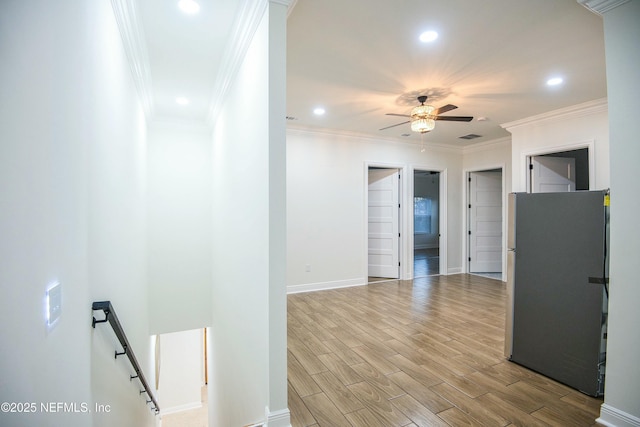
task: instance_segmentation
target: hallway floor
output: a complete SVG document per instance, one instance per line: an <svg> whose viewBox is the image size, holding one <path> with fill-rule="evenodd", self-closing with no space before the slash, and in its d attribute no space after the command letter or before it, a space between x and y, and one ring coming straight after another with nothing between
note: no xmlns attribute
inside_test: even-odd
<svg viewBox="0 0 640 427"><path fill-rule="evenodd" d="M506 290L505 282L466 274L434 276L408 281L390 281L358 287L288 295L288 352L289 407L293 427L423 426L595 426L602 400L591 397L506 360L503 354Z"/></svg>
<svg viewBox="0 0 640 427"><path fill-rule="evenodd" d="M418 278L422 277L435 275L439 274L439 248L431 248L427 249L414 249L414 278Z"/></svg>
<svg viewBox="0 0 640 427"><path fill-rule="evenodd" d="M430 276L439 274L439 248L431 248L427 249L414 249L414 278ZM378 282L391 281L396 280L387 278L368 276L368 283L374 283Z"/></svg>

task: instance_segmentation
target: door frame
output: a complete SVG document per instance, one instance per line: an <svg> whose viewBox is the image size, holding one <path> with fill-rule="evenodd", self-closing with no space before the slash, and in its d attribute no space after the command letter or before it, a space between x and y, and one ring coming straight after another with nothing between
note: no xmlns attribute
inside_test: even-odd
<svg viewBox="0 0 640 427"><path fill-rule="evenodd" d="M506 179L507 173L505 162L500 164L488 165L480 168L466 169L463 172L463 192L464 196L462 209L463 213L463 224L462 249L464 272L470 274L470 264L469 260L470 254L469 236L470 228L470 215L468 207L471 201L469 181L471 173L500 170L502 174L501 178L502 186L502 252L501 256L502 262L502 281L506 282L507 258L507 220L508 188Z"/></svg>
<svg viewBox="0 0 640 427"><path fill-rule="evenodd" d="M401 249L400 245L402 232L401 208L403 204L401 193L402 170L400 168L374 167L369 167L367 171L367 219L366 223L367 227L367 277L375 277L382 280L375 280L377 281L400 280L401 253ZM391 237L389 239L395 248L390 251L395 257L390 264L385 264L379 268L386 272L376 270L373 275L371 271L372 266L369 261L371 237L369 234L371 222L371 216L369 198L371 191L371 181L372 175L379 175L373 172L381 173L382 180L386 180L391 179L390 184L396 193L396 197L392 202L392 210L395 211L392 215L396 214L396 219L391 221L398 227L390 233Z"/></svg>
<svg viewBox="0 0 640 427"><path fill-rule="evenodd" d="M368 265L368 243L369 231L368 222L369 218L368 205L369 175L369 168L397 169L400 173L399 196L400 205L398 218L400 234L398 246L400 264L399 271L399 279L388 279L391 280L406 280L403 267L406 263L406 252L402 242L407 241L403 237L407 234L406 225L406 221L404 216L405 208L406 181L405 177L406 173L406 166L401 164L393 163L369 162L364 162L364 185L363 194L364 204L363 208L364 214L364 245L363 243L364 255L363 260L364 264L363 268L364 272L364 284L368 284Z"/></svg>
<svg viewBox="0 0 640 427"><path fill-rule="evenodd" d="M392 163L365 161L363 166L363 217L364 228L363 243L363 258L364 284L368 284L368 168L379 168L398 169L400 173L400 191L399 198L400 202L399 225L401 236L399 242L400 276L399 280L413 280L414 249L413 224L413 201L414 187L413 180L405 177L413 178L414 170L423 171L434 171L440 173L439 191L440 195L439 206L439 227L440 231L439 246L440 250L439 261L440 275L449 275L447 250L448 232L448 205L448 169L436 166L423 164L409 165L398 163ZM455 273L460 272L457 268Z"/></svg>
<svg viewBox="0 0 640 427"><path fill-rule="evenodd" d="M520 163L522 166L520 178L521 186L526 192L531 192L531 184L529 166L531 156L532 157L582 149L587 149L588 153L589 175L589 189L595 189L596 180L595 179L595 141L593 140L586 141L569 144L552 146L534 149L521 152L520 157Z"/></svg>
<svg viewBox="0 0 640 427"><path fill-rule="evenodd" d="M571 192L576 191L578 184L577 173L578 165L575 157L565 156L557 156L553 155L540 155L528 157L529 183L529 193L562 192ZM543 171L549 174L543 177ZM543 185L547 188L542 190Z"/></svg>
<svg viewBox="0 0 640 427"><path fill-rule="evenodd" d="M411 209L407 209L408 222L410 230L407 234L407 242L406 253L408 254L407 261L403 263L406 267L405 276L409 279L414 279L414 223L413 219L414 215L413 202L415 192L413 176L416 171L429 172L435 172L439 173L439 198L438 203L439 237L438 241L439 251L439 275L448 275L447 245L447 168L433 167L422 165L410 165L408 172L411 177L408 187L408 196L405 202L407 206L411 206Z"/></svg>

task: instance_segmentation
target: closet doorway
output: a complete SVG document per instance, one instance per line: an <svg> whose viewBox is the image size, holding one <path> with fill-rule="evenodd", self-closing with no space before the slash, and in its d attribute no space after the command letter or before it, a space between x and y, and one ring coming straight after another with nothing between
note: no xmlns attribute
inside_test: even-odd
<svg viewBox="0 0 640 427"><path fill-rule="evenodd" d="M417 278L440 274L440 205L440 171L414 170L413 183L413 250L414 254L413 277Z"/></svg>

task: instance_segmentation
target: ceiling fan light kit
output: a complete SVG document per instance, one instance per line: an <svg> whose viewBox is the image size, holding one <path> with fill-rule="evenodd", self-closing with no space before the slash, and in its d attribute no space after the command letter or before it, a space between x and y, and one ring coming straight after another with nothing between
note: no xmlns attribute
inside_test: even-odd
<svg viewBox="0 0 640 427"><path fill-rule="evenodd" d="M424 133L431 131L435 128L435 120L428 118L415 118L417 119L412 119L411 124L411 130L415 132Z"/></svg>
<svg viewBox="0 0 640 427"><path fill-rule="evenodd" d="M435 120L450 121L460 121L469 122L474 118L470 116L439 116L439 114L458 108L457 106L449 104L446 105L437 109L433 106L424 104L428 97L423 95L417 98L421 104L418 106L413 108L410 115L389 113L386 115L407 117L411 120L382 128L381 130L385 130L397 126L409 123L412 131L423 134L435 129Z"/></svg>
<svg viewBox="0 0 640 427"><path fill-rule="evenodd" d="M421 133L425 133L430 131L435 128L435 121L432 117L432 113L436 108L430 105L424 105L425 100L426 102L426 97L422 96L418 98L422 104L413 108L410 115L411 119L411 127L412 131Z"/></svg>

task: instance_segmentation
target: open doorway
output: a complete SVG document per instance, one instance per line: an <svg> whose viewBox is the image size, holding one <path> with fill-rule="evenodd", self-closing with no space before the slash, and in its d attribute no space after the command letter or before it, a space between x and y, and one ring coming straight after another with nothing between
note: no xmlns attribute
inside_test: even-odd
<svg viewBox="0 0 640 427"><path fill-rule="evenodd" d="M590 185L589 151L587 147L573 150L543 154L532 156L528 156L528 166L529 170L528 179L528 184L529 192L537 193L542 192L565 192L572 191L589 190Z"/></svg>
<svg viewBox="0 0 640 427"><path fill-rule="evenodd" d="M474 274L495 279L502 280L503 274L503 184L502 168L470 172L467 177L468 183L468 228L467 232L468 238L468 272Z"/></svg>
<svg viewBox="0 0 640 427"><path fill-rule="evenodd" d="M440 172L432 171L414 170L413 183L414 192L413 197L413 248L414 254L413 277L416 278L440 274Z"/></svg>
<svg viewBox="0 0 640 427"><path fill-rule="evenodd" d="M153 344L155 349L153 364L155 368L155 388L161 409L160 416L162 426L171 427L176 427L184 425L199 425L204 426L208 425L207 406L208 401L207 392L207 328L166 333L154 336Z"/></svg>

